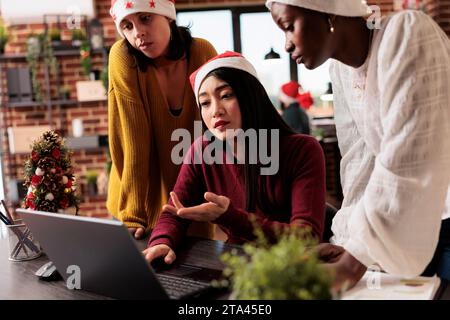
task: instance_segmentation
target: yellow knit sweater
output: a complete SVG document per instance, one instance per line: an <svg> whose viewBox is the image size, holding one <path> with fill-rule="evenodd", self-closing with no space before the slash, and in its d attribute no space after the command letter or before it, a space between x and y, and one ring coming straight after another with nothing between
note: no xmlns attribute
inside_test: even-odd
<svg viewBox="0 0 450 320"><path fill-rule="evenodd" d="M194 96L188 79L186 79L182 113L178 116L172 115L158 83L154 66L149 66L146 72L141 72L128 52L124 40L120 40L111 47L109 62L109 73L110 85L108 95L109 121L109 144L112 162L108 193L107 208L115 216L121 220L129 227L153 228L159 216L163 204L167 203L169 193L174 187L180 167L173 164L171 157L171 148L179 142L171 142L171 133L178 128L187 128L193 136L194 121L200 119ZM188 65L188 74L192 73L205 62L217 54L211 43L203 39L193 38ZM200 224L194 225L191 234L212 237L212 225Z"/></svg>

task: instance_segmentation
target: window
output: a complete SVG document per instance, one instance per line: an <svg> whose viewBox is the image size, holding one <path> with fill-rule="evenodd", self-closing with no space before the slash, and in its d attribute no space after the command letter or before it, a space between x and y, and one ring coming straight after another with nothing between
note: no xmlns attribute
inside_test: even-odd
<svg viewBox="0 0 450 320"><path fill-rule="evenodd" d="M233 44L232 21L231 12L228 10L214 10L212 11L188 12L181 12L177 14L177 24L180 26L190 26L192 36L202 38L208 40L215 48L218 53L221 53L228 50L233 50Z"/></svg>
<svg viewBox="0 0 450 320"><path fill-rule="evenodd" d="M302 86L304 90L309 91L315 96L319 96L326 92L328 88L328 83L331 82L329 74L329 70L330 62L328 59L326 62L319 67L313 70L309 70L302 64L298 66L298 76L299 82Z"/></svg>
<svg viewBox="0 0 450 320"><path fill-rule="evenodd" d="M276 25L273 21L269 12L262 13L245 13L240 16L241 28L242 54L253 64L257 71L260 80L275 106L279 105L277 97L280 86L290 80L289 69L289 56L284 49L284 34ZM276 59L264 60L265 55L269 52L271 48L280 55L281 59Z"/></svg>
<svg viewBox="0 0 450 320"><path fill-rule="evenodd" d="M259 78L275 106L279 107L278 94L281 85L290 80L290 56L285 50L285 35L274 23L270 14L265 8L250 8L232 9L239 15L241 44L242 53L256 68ZM232 11L224 9L220 10L178 12L177 21L180 26L190 26L192 35L206 39L213 44L219 54L234 48ZM327 91L330 80L329 73L329 60L314 70L308 70L302 65L298 66L298 79L304 90L309 91L317 98ZM265 60L264 58L271 48L280 55L280 59Z"/></svg>

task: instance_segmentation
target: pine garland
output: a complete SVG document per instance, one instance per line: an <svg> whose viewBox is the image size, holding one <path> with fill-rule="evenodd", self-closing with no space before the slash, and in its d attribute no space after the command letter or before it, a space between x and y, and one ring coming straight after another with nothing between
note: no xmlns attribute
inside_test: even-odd
<svg viewBox="0 0 450 320"><path fill-rule="evenodd" d="M53 131L46 131L38 141L33 142L31 154L25 162L25 181L24 185L28 188L27 194L23 202L22 206L30 209L49 212L57 212L72 207L78 212L79 204L79 200L76 194L77 187L71 163L71 156L72 152L67 149L65 145L65 141L59 135Z"/></svg>

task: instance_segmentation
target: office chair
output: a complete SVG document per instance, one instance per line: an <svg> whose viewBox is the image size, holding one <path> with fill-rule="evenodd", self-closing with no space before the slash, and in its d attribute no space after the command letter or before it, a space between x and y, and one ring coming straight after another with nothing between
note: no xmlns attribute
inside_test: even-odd
<svg viewBox="0 0 450 320"><path fill-rule="evenodd" d="M338 210L338 209L328 203L326 203L325 214L325 221L324 226L323 241L325 242L329 242L329 240L333 235L331 228L333 219Z"/></svg>

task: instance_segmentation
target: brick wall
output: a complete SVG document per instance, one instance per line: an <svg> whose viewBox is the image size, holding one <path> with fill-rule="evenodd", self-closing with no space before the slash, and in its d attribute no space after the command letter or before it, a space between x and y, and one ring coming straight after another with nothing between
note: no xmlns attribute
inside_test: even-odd
<svg viewBox="0 0 450 320"><path fill-rule="evenodd" d="M435 0L436 3L431 6L432 10L432 15L433 17L450 38L450 0Z"/></svg>
<svg viewBox="0 0 450 320"><path fill-rule="evenodd" d="M6 81L6 72L1 72L0 77L0 101L2 105L0 117L1 140L4 153L4 176L7 199L10 195L9 182L13 179L21 179L23 175L23 164L27 155L22 154L8 155L9 146L6 128L42 125L48 125L49 115L47 105L37 106L13 107L7 102ZM107 101L102 101L83 103L75 101L69 104L61 104L55 103L51 111L52 128L58 130L66 137L72 134L72 119L77 118L83 119L84 135L107 135L108 128L107 119ZM81 212L91 216L101 216L107 213L105 205L106 195L91 195L87 192L86 173L90 171L101 172L106 170L107 151L105 147L91 150L75 150L72 159L76 177L80 186ZM45 28L44 24L12 25L9 30L11 38L4 52L12 58L0 60L2 71L7 68L27 66L25 57L26 47L26 41L30 33L39 34L44 32ZM70 87L70 100L76 100L76 81L89 80L83 73L78 52L74 49L73 54L58 56L60 85ZM110 0L96 1L96 12L104 27L105 46L109 46L113 44L116 38L115 26L109 17ZM101 70L104 63L102 53L93 54L93 70ZM52 100L59 100L56 77L52 75L50 82ZM38 76L45 97L44 67L41 62ZM70 40L70 30L62 28L62 41ZM84 28L86 24L82 23L81 27ZM51 29L57 25L50 25Z"/></svg>
<svg viewBox="0 0 450 320"><path fill-rule="evenodd" d="M5 103L2 107L0 118L4 157L4 172L7 196L9 191L8 185L10 178L19 179L23 178L23 164L27 155L23 154L10 155L5 151L10 149L5 128L42 125L48 125L49 116L47 106L12 107ZM51 114L53 128L58 130L66 137L72 134L72 119L77 118L83 119L84 135L107 135L108 128L107 119L107 102L103 101L93 102L73 103L66 105L54 104ZM75 150L72 158L72 162L75 169L75 175L80 186L81 212L88 213L92 216L101 216L106 214L105 202L106 194L94 196L87 194L86 173L90 171L101 172L106 170L107 151L105 147L91 150ZM82 75L78 57L59 58L63 83L71 88L71 98L76 100L75 82L79 80L85 80L86 76ZM20 65L20 63L15 62L4 65L8 67ZM2 83L6 84L6 76L2 74ZM55 85L52 81L52 93L56 93ZM101 58L96 56L97 61Z"/></svg>
<svg viewBox="0 0 450 320"><path fill-rule="evenodd" d="M380 7L382 15L385 15L394 11L394 7L393 0L369 0L367 1L368 5L376 5Z"/></svg>

